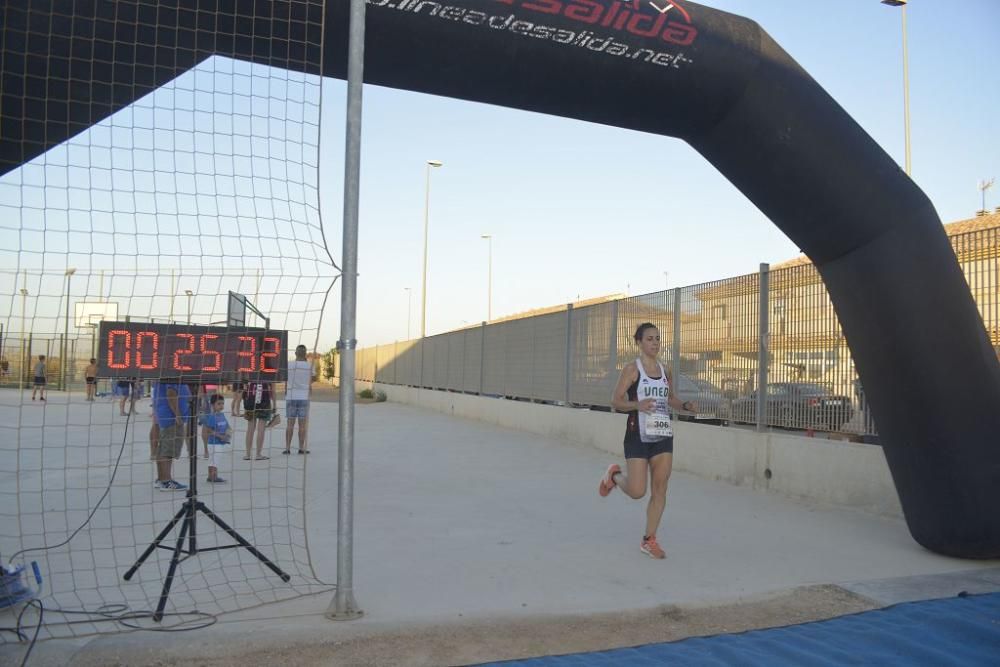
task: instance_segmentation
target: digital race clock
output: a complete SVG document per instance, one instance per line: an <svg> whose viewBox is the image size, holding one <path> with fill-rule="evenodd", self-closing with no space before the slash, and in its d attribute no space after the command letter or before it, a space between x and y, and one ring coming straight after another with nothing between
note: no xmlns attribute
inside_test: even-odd
<svg viewBox="0 0 1000 667"><path fill-rule="evenodd" d="M285 381L287 377L287 331L242 327L220 327L178 324L157 324L137 322L111 322L101 321L98 350L97 377L150 379L176 378L182 381L199 382L209 381L230 382L242 380L269 381Z"/></svg>

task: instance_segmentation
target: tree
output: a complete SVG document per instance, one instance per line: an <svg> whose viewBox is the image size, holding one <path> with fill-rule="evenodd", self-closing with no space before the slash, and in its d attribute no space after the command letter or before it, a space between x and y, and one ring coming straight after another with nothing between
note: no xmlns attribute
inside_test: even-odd
<svg viewBox="0 0 1000 667"><path fill-rule="evenodd" d="M322 356L321 362L322 370L322 377L331 382L336 375L338 350L336 348L332 348Z"/></svg>

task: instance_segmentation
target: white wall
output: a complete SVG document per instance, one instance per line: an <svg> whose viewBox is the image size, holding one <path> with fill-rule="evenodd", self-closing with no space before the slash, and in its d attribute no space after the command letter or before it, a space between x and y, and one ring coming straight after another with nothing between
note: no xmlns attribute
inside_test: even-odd
<svg viewBox="0 0 1000 667"><path fill-rule="evenodd" d="M881 448L877 446L799 436L783 432L761 433L748 429L677 422L675 426L675 447L674 468L706 478L886 515L902 516L901 507ZM358 382L358 389L373 387L386 393L389 400L561 439L596 448L621 457L625 415L399 386Z"/></svg>

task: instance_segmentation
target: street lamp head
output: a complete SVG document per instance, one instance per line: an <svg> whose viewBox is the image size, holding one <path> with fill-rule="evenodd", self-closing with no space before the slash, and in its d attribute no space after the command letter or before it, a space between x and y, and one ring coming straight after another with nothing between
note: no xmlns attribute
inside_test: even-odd
<svg viewBox="0 0 1000 667"><path fill-rule="evenodd" d="M881 3L891 6L903 6L907 4L907 0L881 0Z"/></svg>
<svg viewBox="0 0 1000 667"><path fill-rule="evenodd" d="M23 296L28 296L29 294L28 290L25 288L21 288L20 290L20 294Z"/></svg>
<svg viewBox="0 0 1000 667"><path fill-rule="evenodd" d="M431 167L439 167L443 166L443 162L438 160L427 160L427 165Z"/></svg>
<svg viewBox="0 0 1000 667"><path fill-rule="evenodd" d="M482 240L483 239L491 239L492 237L492 235L488 234L485 234L481 235Z"/></svg>
<svg viewBox="0 0 1000 667"><path fill-rule="evenodd" d="M70 276L74 275L76 271L76 267L71 267L66 269L65 274L66 276Z"/></svg>
<svg viewBox="0 0 1000 667"><path fill-rule="evenodd" d="M189 289L187 289L186 291L185 289L185 294L189 297L193 296L193 291Z"/></svg>

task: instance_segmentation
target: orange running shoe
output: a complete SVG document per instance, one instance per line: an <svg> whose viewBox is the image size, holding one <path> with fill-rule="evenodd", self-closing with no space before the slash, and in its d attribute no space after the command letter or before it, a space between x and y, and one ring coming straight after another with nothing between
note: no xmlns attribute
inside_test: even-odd
<svg viewBox="0 0 1000 667"><path fill-rule="evenodd" d="M652 558L657 559L663 559L667 557L663 549L658 544L655 536L650 536L648 537L644 537L641 543L640 550Z"/></svg>
<svg viewBox="0 0 1000 667"><path fill-rule="evenodd" d="M605 474L601 478L599 486L599 493L601 497L605 497L615 488L615 484L613 480L613 476L621 472L620 466L617 464L611 464L608 468Z"/></svg>

